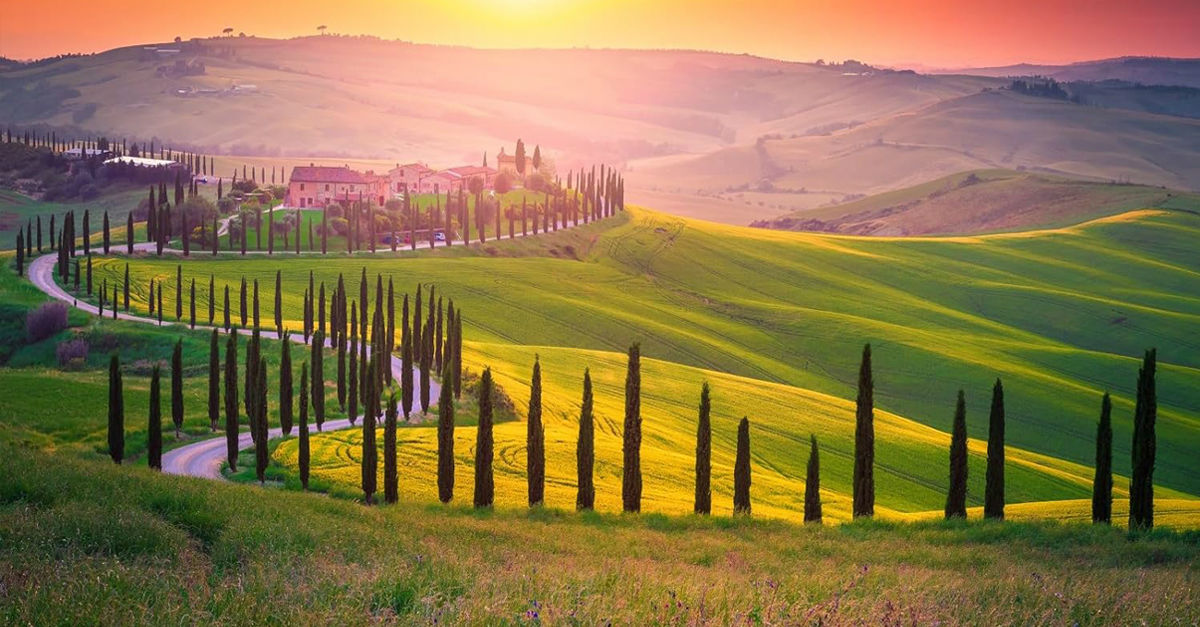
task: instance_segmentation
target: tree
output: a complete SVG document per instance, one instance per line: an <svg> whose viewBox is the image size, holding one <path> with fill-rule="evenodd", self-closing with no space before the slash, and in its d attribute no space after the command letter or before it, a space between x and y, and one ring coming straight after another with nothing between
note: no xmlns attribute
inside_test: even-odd
<svg viewBox="0 0 1200 627"><path fill-rule="evenodd" d="M1129 525L1130 530L1149 530L1153 528L1154 517L1153 508L1153 476L1156 453L1156 442L1155 427L1157 411L1156 382L1156 348L1145 351L1143 364L1139 371L1134 419L1134 429L1132 447L1132 464L1129 493L1130 502Z"/></svg>
<svg viewBox="0 0 1200 627"><path fill-rule="evenodd" d="M362 445L361 486L364 493L364 501L368 506L374 503L374 494L377 488L378 460L378 451L376 443L376 418L377 412L373 410L373 405L378 402L378 395L373 388L374 376L368 376L367 402L364 408L362 428ZM372 367L377 360L372 359Z"/></svg>
<svg viewBox="0 0 1200 627"><path fill-rule="evenodd" d="M819 453L815 433L811 437L811 449L807 467L804 498L804 523L822 524L822 507L820 493Z"/></svg>
<svg viewBox="0 0 1200 627"><path fill-rule="evenodd" d="M636 343L629 348L625 389L625 412L623 434L623 511L628 512L640 512L642 481L640 462L641 428L640 403L640 345Z"/></svg>
<svg viewBox="0 0 1200 627"><path fill-rule="evenodd" d="M124 454L124 416L123 387L119 356L115 351L110 358L109 377L108 430L108 444L110 456L116 465L122 462Z"/></svg>
<svg viewBox="0 0 1200 627"><path fill-rule="evenodd" d="M149 404L148 437L147 448L148 464L150 468L161 471L162 443L161 405L160 392L160 369L156 364L152 369Z"/></svg>
<svg viewBox="0 0 1200 627"><path fill-rule="evenodd" d="M515 155L515 167L518 174L522 176L525 174L526 166L526 155L525 146L522 140L518 139L516 144Z"/></svg>
<svg viewBox="0 0 1200 627"><path fill-rule="evenodd" d="M460 398L461 394L462 370L462 310L460 307L456 312L454 320L455 324L453 350L453 384L455 399Z"/></svg>
<svg viewBox="0 0 1200 627"><path fill-rule="evenodd" d="M105 255L109 254L111 237L110 230L110 223L108 211L104 211L102 220L103 242L103 251Z"/></svg>
<svg viewBox="0 0 1200 627"><path fill-rule="evenodd" d="M538 506L544 503L545 467L545 435L542 421L541 384L540 361L535 354L535 362L532 375L530 397L527 416L527 468L528 502L530 507Z"/></svg>
<svg viewBox="0 0 1200 627"><path fill-rule="evenodd" d="M1110 394L1106 392L1102 399L1101 414L1097 428L1095 473L1093 485L1092 506L1092 517L1093 523L1111 524L1112 512L1112 443L1111 404Z"/></svg>
<svg viewBox="0 0 1200 627"><path fill-rule="evenodd" d="M477 432L475 464L474 508L492 507L494 498L493 469L493 437L492 376L490 368L485 368L480 381L478 401L479 413Z"/></svg>
<svg viewBox="0 0 1200 627"><path fill-rule="evenodd" d="M359 365L358 348L358 328L357 303L351 302L349 382L349 402L348 417L351 424L355 423L357 414L358 402L360 398L358 369Z"/></svg>
<svg viewBox="0 0 1200 627"><path fill-rule="evenodd" d="M994 384L989 423L984 513L984 518L1003 519L1005 503L1004 476L1005 454L1005 415L1002 383L998 378Z"/></svg>
<svg viewBox="0 0 1200 627"><path fill-rule="evenodd" d="M401 388L403 412L406 420L409 418L413 405L413 396L414 388L412 354L412 336L405 332L402 342L402 358Z"/></svg>
<svg viewBox="0 0 1200 627"><path fill-rule="evenodd" d="M24 234L18 230L16 245L16 261L17 275L20 277L24 276L23 270L24 266L25 247L24 242Z"/></svg>
<svg viewBox="0 0 1200 627"><path fill-rule="evenodd" d="M240 307L240 319L242 327L246 327L248 320L248 300L247 283L244 275L241 278L239 303Z"/></svg>
<svg viewBox="0 0 1200 627"><path fill-rule="evenodd" d="M279 414L282 433L286 436L291 434L293 423L293 395L292 362L290 352L291 343L289 334L285 332L281 337L281 352L279 394Z"/></svg>
<svg viewBox="0 0 1200 627"><path fill-rule="evenodd" d="M284 335L282 317L282 298L281 275L281 271L277 269L275 279L274 308L274 320L276 328L277 337L281 337Z"/></svg>
<svg viewBox="0 0 1200 627"><path fill-rule="evenodd" d="M749 425L748 418L743 417L738 425L736 452L734 471L734 515L751 515L751 501L750 497L751 481Z"/></svg>
<svg viewBox="0 0 1200 627"><path fill-rule="evenodd" d="M422 346L420 353L419 367L420 380L419 397L422 413L427 413L429 408L431 387L430 382L432 355L431 348L433 328L431 324L426 324L423 330L423 335L418 337ZM430 311L432 312L432 303Z"/></svg>
<svg viewBox="0 0 1200 627"><path fill-rule="evenodd" d="M237 468L238 446L238 409L237 360L237 333L230 333L226 342L225 365L225 430L227 449L227 459L231 472L236 472Z"/></svg>
<svg viewBox="0 0 1200 627"><path fill-rule="evenodd" d="M300 479L303 490L307 491L310 471L310 448L308 424L308 412L309 400L307 380L308 376L308 364L303 362L299 398L299 413L298 462Z"/></svg>
<svg viewBox="0 0 1200 627"><path fill-rule="evenodd" d="M269 461L268 452L267 397L266 362L265 357L260 357L254 373L256 383L254 387L256 397L254 405L255 415L252 419L252 428L257 430L257 435L254 439L256 470L256 477L261 485L265 484L265 472Z"/></svg>
<svg viewBox="0 0 1200 627"><path fill-rule="evenodd" d="M218 331L214 328L211 333L210 346L208 388L208 414L210 422L210 430L214 432L217 430L220 413L220 356L218 336Z"/></svg>
<svg viewBox="0 0 1200 627"><path fill-rule="evenodd" d="M324 334L319 330L314 336L312 343L311 362L312 373L311 378L311 400L318 432L322 427L325 416L325 397L323 371L323 354Z"/></svg>
<svg viewBox="0 0 1200 627"><path fill-rule="evenodd" d="M873 474L874 452L873 403L873 383L870 344L866 344L863 349L858 380L858 393L856 405L855 458L853 478L853 517L872 517L874 513L874 485Z"/></svg>
<svg viewBox="0 0 1200 627"><path fill-rule="evenodd" d="M949 485L945 510L945 519L966 518L967 477L968 470L965 396L960 388L958 395L956 408L953 422L950 455Z"/></svg>
<svg viewBox="0 0 1200 627"><path fill-rule="evenodd" d="M594 462L595 456L593 398L593 392L589 369L585 368L579 425L579 431L577 447L577 492L576 507L578 511L590 510L594 508L595 493L594 482Z"/></svg>
<svg viewBox="0 0 1200 627"><path fill-rule="evenodd" d="M535 147L532 158L532 163L534 171L540 171L542 163L542 159L540 151L540 145L535 145Z"/></svg>
<svg viewBox="0 0 1200 627"><path fill-rule="evenodd" d="M711 419L710 387L707 381L702 384L698 416L697 438L695 466L695 487L694 510L696 514L711 514Z"/></svg>
<svg viewBox="0 0 1200 627"><path fill-rule="evenodd" d="M398 499L397 454L397 418L398 410L395 394L391 393L388 397L388 401L385 419L384 440L384 490L386 503L396 503Z"/></svg>
<svg viewBox="0 0 1200 627"><path fill-rule="evenodd" d="M455 408L452 393L452 386L445 383L450 375L450 366L446 363L443 376L443 383L440 389L438 407L438 425L437 429L438 447L438 472L437 479L439 499L442 503L448 503L452 499L455 480L454 469L454 448ZM407 337L403 342L407 347Z"/></svg>
<svg viewBox="0 0 1200 627"><path fill-rule="evenodd" d="M171 408L176 440L180 438L184 415L182 360L182 340L178 339L173 349L171 361L171 374L172 378L171 385Z"/></svg>

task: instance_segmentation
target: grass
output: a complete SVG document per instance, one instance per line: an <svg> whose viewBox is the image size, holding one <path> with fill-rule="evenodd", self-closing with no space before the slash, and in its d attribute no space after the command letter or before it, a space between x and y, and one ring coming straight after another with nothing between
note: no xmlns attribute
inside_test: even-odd
<svg viewBox="0 0 1200 627"><path fill-rule="evenodd" d="M5 447L0 456L0 575L5 591L0 620L10 624L90 623L97 615L117 623L400 623L513 624L548 621L567 624L842 623L1190 623L1200 619L1200 606L1191 591L1197 554L1195 533L1158 532L1129 539L1120 530L1075 524L851 524L817 529L754 519L566 514L555 510L476 512L460 506L431 506L406 501L396 506L369 508L319 496L161 476L145 470Z"/></svg>
<svg viewBox="0 0 1200 627"><path fill-rule="evenodd" d="M421 281L464 307L469 367L494 366L521 413L532 353L542 352L546 369L559 373L553 392L561 427L556 446L569 460L573 407L584 365L611 382L600 400L602 421L619 422L620 353L631 341L643 341L643 355L668 363L643 385L648 397L672 401L647 410L647 427L665 433L645 443L661 485L647 484L657 508L680 512L691 502L687 478L694 405L701 377L720 381L715 395L731 400L720 409L726 421L748 414L752 423L787 435L762 437L762 511L794 502L806 455L794 440L812 431L832 449L844 451L849 407L844 401L801 401L805 398L851 399L862 341L874 342L878 408L901 419L893 442L897 484L879 496L885 506L912 515L940 507L939 487L944 481L944 444L957 388L967 389L969 434L984 435L991 382L1002 376L1007 391L1008 445L1025 461L1010 483L1011 500L1068 500L1086 497L1099 399L1105 389L1114 393L1115 469L1127 475L1133 390L1140 352L1149 345L1160 346L1157 483L1162 497L1200 494L1200 478L1190 460L1200 445L1195 407L1200 407L1200 349L1193 337L1200 310L1195 291L1197 266L1189 243L1200 228L1200 220L1188 213L1146 213L1043 233L933 239L860 238L774 232L726 227L635 210L595 238L583 263L567 258L328 258L314 268L303 260L222 257L189 263L194 273L236 286L242 275L272 286L276 268L284 270L285 318L297 323L309 268L327 284L344 272L353 292L360 269L394 277L402 294ZM171 279L176 260L140 259L131 266L139 286L152 276ZM848 473L831 454L825 478L831 503L843 498ZM523 467L519 426L512 424L508 464ZM124 262L99 261L100 273L121 273ZM731 440L726 433L715 455L731 456ZM264 297L264 315L270 317L270 297ZM353 442L334 442L333 447L353 448ZM983 479L977 464L972 481Z"/></svg>
<svg viewBox="0 0 1200 627"><path fill-rule="evenodd" d="M114 233L120 232L122 238L128 212L136 208L139 201L146 196L148 187L134 187L123 184L107 190L99 199L85 202L48 202L36 200L9 190L0 190L0 249L11 249L15 244L18 228L23 230L27 222L41 215L43 227L43 246L49 246L49 219L51 215L56 216L56 226L60 228L63 215L68 211L75 211L77 220L81 221L84 209L90 210L92 229L99 234L101 230L104 211L109 211L110 226ZM36 221L34 225L36 245Z"/></svg>

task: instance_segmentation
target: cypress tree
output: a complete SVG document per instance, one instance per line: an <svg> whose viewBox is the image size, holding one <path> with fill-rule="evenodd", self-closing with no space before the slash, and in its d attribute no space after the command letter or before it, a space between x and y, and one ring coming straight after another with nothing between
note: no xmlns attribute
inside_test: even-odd
<svg viewBox="0 0 1200 627"><path fill-rule="evenodd" d="M1111 402L1110 395L1106 392L1102 399L1101 413L1097 429L1096 446L1096 461L1092 500L1092 517L1093 523L1111 524L1112 512L1112 445Z"/></svg>
<svg viewBox="0 0 1200 627"><path fill-rule="evenodd" d="M1156 442L1155 427L1157 411L1156 377L1156 348L1145 351L1143 364L1139 371L1132 446L1132 468L1129 493L1130 497L1129 530L1149 530L1153 528L1154 519L1153 506L1153 476L1156 453Z"/></svg>
<svg viewBox="0 0 1200 627"><path fill-rule="evenodd" d="M310 449L308 423L308 374L307 363L302 364L301 382L299 396L299 419L298 460L300 479L303 490L308 491L310 456Z"/></svg>
<svg viewBox="0 0 1200 627"><path fill-rule="evenodd" d="M989 423L989 428L985 496L984 518L1003 519L1005 503L1004 478L1005 450L1005 415L1002 383L998 378L994 384Z"/></svg>
<svg viewBox="0 0 1200 627"><path fill-rule="evenodd" d="M545 435L542 419L541 378L540 361L536 354L531 381L531 389L527 417L527 466L528 502L530 507L542 505L544 501L545 473Z"/></svg>
<svg viewBox="0 0 1200 627"><path fill-rule="evenodd" d="M90 255L90 238L91 234L90 227L90 210L85 209L83 214L82 225L82 229L83 235L82 239L84 255L86 256Z"/></svg>
<svg viewBox="0 0 1200 627"><path fill-rule="evenodd" d="M870 344L866 344L863 349L858 381L858 394L856 402L855 460L853 478L853 517L872 517L874 513L874 480L873 475L874 453L873 404L873 383Z"/></svg>
<svg viewBox="0 0 1200 627"><path fill-rule="evenodd" d="M395 393L389 394L385 418L384 441L384 480L385 502L390 503L396 503L398 499L397 454L397 417L398 411ZM440 469L440 456L439 458L439 471Z"/></svg>
<svg viewBox="0 0 1200 627"><path fill-rule="evenodd" d="M24 259L25 255L24 236L22 232L18 231L16 245L16 262L17 274L20 278L24 276Z"/></svg>
<svg viewBox="0 0 1200 627"><path fill-rule="evenodd" d="M577 490L576 509L580 511L593 509L595 497L594 478L594 432L593 393L589 370L585 368L579 427L579 433L577 447Z"/></svg>
<svg viewBox="0 0 1200 627"><path fill-rule="evenodd" d="M820 493L819 453L815 433L811 437L811 446L810 455L807 465L804 499L804 523L822 524L822 507Z"/></svg>
<svg viewBox="0 0 1200 627"><path fill-rule="evenodd" d="M349 404L348 417L351 424L355 423L359 398L359 381L358 370L359 360L357 354L358 333L356 309L358 303L351 302L351 308L349 382Z"/></svg>
<svg viewBox="0 0 1200 627"><path fill-rule="evenodd" d="M114 352L110 357L109 378L108 433L108 444L110 456L116 465L122 462L124 454L124 412L122 376L120 370L120 363L118 354Z"/></svg>
<svg viewBox="0 0 1200 627"><path fill-rule="evenodd" d="M243 328L247 327L248 317L248 297L247 284L244 274L241 278L240 291L240 323Z"/></svg>
<svg viewBox="0 0 1200 627"><path fill-rule="evenodd" d="M734 471L734 515L751 515L751 500L750 496L751 482L749 425L747 417L743 417L739 424L737 434L737 444Z"/></svg>
<svg viewBox="0 0 1200 627"><path fill-rule="evenodd" d="M268 451L267 399L266 361L264 357L260 357L255 373L256 384L255 391L257 397L255 403L255 411L256 415L252 423L257 429L257 436L255 442L256 477L261 484L265 484L265 471L269 462Z"/></svg>
<svg viewBox="0 0 1200 627"><path fill-rule="evenodd" d="M695 470L695 488L694 513L707 515L711 513L711 414L710 387L707 381L702 385L698 415L698 419Z"/></svg>
<svg viewBox="0 0 1200 627"><path fill-rule="evenodd" d="M455 325L453 351L453 380L454 394L456 399L461 398L462 378L462 311L461 308L456 311L455 318Z"/></svg>
<svg viewBox="0 0 1200 627"><path fill-rule="evenodd" d="M443 338L443 317L444 313L443 304L443 299L439 296L437 303L436 330L434 336L434 342L433 346L434 356L433 360L436 372L441 373L443 369L443 358L442 354Z"/></svg>
<svg viewBox="0 0 1200 627"><path fill-rule="evenodd" d="M256 278L253 282L253 330L260 330L260 310L259 287L258 279Z"/></svg>
<svg viewBox="0 0 1200 627"><path fill-rule="evenodd" d="M123 304L126 312L130 311L130 291L129 287L130 285L129 266L126 262L124 272L124 279L122 288L123 296Z"/></svg>
<svg viewBox="0 0 1200 627"><path fill-rule="evenodd" d="M337 345L337 397L339 405L339 409L345 411L346 383L346 362L347 358L346 349L346 341L345 336L340 336L334 341Z"/></svg>
<svg viewBox="0 0 1200 627"><path fill-rule="evenodd" d="M220 412L220 365L218 331L214 328L211 333L210 346L208 388L208 414L210 421L210 430L214 432L217 430Z"/></svg>
<svg viewBox="0 0 1200 627"><path fill-rule="evenodd" d="M419 398L422 412L427 414L430 402L430 382L431 356L428 347L432 342L432 328L426 325L423 332L423 336L419 336L420 343L423 347L420 352L419 365Z"/></svg>
<svg viewBox="0 0 1200 627"><path fill-rule="evenodd" d="M421 344L423 336L422 331L422 286L418 283L418 288L416 293L412 315L413 351L413 359L419 363L421 359Z"/></svg>
<svg viewBox="0 0 1200 627"><path fill-rule="evenodd" d="M283 435L287 436L291 435L293 412L293 391L292 368L290 349L291 342L288 333L282 334L279 392L279 412L281 428Z"/></svg>
<svg viewBox="0 0 1200 627"><path fill-rule="evenodd" d="M311 360L312 367L311 384L311 400L318 431L322 428L325 416L325 397L323 373L323 353L322 348L324 341L323 335L319 330L313 337Z"/></svg>
<svg viewBox="0 0 1200 627"><path fill-rule="evenodd" d="M225 429L227 449L227 459L231 472L236 472L237 468L238 446L238 416L237 353L237 333L230 333L227 337L225 359Z"/></svg>
<svg viewBox="0 0 1200 627"><path fill-rule="evenodd" d="M274 308L274 320L276 328L277 337L281 337L284 335L282 317L282 298L281 275L281 271L277 269L275 279Z"/></svg>
<svg viewBox="0 0 1200 627"><path fill-rule="evenodd" d="M479 412L477 434L475 464L474 507L478 508L491 507L494 501L493 464L493 437L492 376L490 368L485 368L480 381L478 402Z"/></svg>
<svg viewBox="0 0 1200 627"><path fill-rule="evenodd" d="M454 484L455 480L454 471L454 451L455 407L450 386L443 385L440 390L438 408L438 425L437 429L438 445L438 475L437 479L439 499L442 503L448 503L453 497ZM393 396L391 408L395 412L395 401ZM443 379L450 373L447 366ZM403 343L407 346L407 340Z"/></svg>
<svg viewBox="0 0 1200 627"><path fill-rule="evenodd" d="M412 336L409 334L405 334L402 341L402 371L401 375L402 403L403 411L406 421L409 417L413 406L413 396L414 388L412 354Z"/></svg>
<svg viewBox="0 0 1200 627"><path fill-rule="evenodd" d="M133 213L131 212L127 214L126 235L126 242L127 254L132 255L134 251L135 238L134 229Z"/></svg>
<svg viewBox="0 0 1200 627"><path fill-rule="evenodd" d="M953 422L950 455L949 487L945 509L945 518L966 518L967 479L968 471L966 419L965 397L963 391L959 390L955 414Z"/></svg>
<svg viewBox="0 0 1200 627"><path fill-rule="evenodd" d="M89 296L93 293L93 268L91 255L86 256L86 291ZM101 303L103 300L103 294L101 297Z"/></svg>
<svg viewBox="0 0 1200 627"><path fill-rule="evenodd" d="M378 395L374 389L368 389L367 394L368 400L364 410L362 429L362 471L361 484L364 494L364 502L369 505L374 503L374 496L377 486L378 460L377 461L378 452L376 444L376 416L377 412L373 410L373 405L377 403ZM374 376L366 378L370 382L369 387L373 387Z"/></svg>
<svg viewBox="0 0 1200 627"><path fill-rule="evenodd" d="M161 471L162 441L162 434L160 388L160 371L159 366L155 365L152 370L149 405L148 435L147 453L148 457L148 464L150 468Z"/></svg>
<svg viewBox="0 0 1200 627"><path fill-rule="evenodd" d="M640 345L636 343L629 348L628 355L627 374L625 386L625 411L623 435L623 511L628 512L640 512L642 485L640 458L641 432L640 399Z"/></svg>
<svg viewBox="0 0 1200 627"><path fill-rule="evenodd" d="M110 223L108 211L104 211L102 221L102 230L103 234L102 247L104 254L109 254L111 237L110 239Z"/></svg>
<svg viewBox="0 0 1200 627"><path fill-rule="evenodd" d="M171 385L171 408L176 440L180 438L184 415L182 360L182 340L178 339L173 349L171 361L171 374L172 378Z"/></svg>
<svg viewBox="0 0 1200 627"><path fill-rule="evenodd" d="M226 332L231 331L230 306L230 293L228 283L224 287L223 316L223 326Z"/></svg>
<svg viewBox="0 0 1200 627"><path fill-rule="evenodd" d="M196 309L195 286L195 280L193 277L190 281L189 320L190 329L195 329L196 319Z"/></svg>
<svg viewBox="0 0 1200 627"><path fill-rule="evenodd" d="M209 293L208 304L208 325L213 325L215 318L215 279L214 275L210 273Z"/></svg>

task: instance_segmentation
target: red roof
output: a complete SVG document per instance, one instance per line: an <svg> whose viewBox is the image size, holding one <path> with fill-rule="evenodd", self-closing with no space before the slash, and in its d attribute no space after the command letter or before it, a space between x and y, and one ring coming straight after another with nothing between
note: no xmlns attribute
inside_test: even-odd
<svg viewBox="0 0 1200 627"><path fill-rule="evenodd" d="M445 170L455 176L466 177L477 175L491 175L496 173L496 170L489 167L481 166L460 166Z"/></svg>
<svg viewBox="0 0 1200 627"><path fill-rule="evenodd" d="M364 175L347 167L301 166L293 167L290 181L303 182L357 184L363 184L368 182Z"/></svg>

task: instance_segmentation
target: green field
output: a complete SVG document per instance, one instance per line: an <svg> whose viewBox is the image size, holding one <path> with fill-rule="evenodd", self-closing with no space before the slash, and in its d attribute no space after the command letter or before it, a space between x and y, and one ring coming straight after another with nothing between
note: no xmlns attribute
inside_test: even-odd
<svg viewBox="0 0 1200 627"><path fill-rule="evenodd" d="M335 282L340 271L356 286L360 269L394 278L401 291L430 283L465 309L468 366L492 365L521 410L533 353L541 352L548 373L547 404L559 437L553 454L569 457L573 450L572 424L583 366L608 383L597 398L601 419L619 423L621 351L638 340L657 375L643 383L647 400L648 459L647 491L657 510L682 512L690 502L688 479L695 404L701 378L712 380L723 431L714 455L728 460L732 453L732 420L748 414L755 426L757 492L763 511L794 515L809 431L828 444L830 472L823 473L833 516L845 515L846 463L853 383L862 342L875 345L877 406L896 417L896 436L879 442L891 488L880 487L879 504L909 517L938 508L945 483L945 441L957 388L967 389L969 433L984 435L991 382L999 376L1005 381L1013 475L1010 502L1085 499L1089 493L1094 425L1103 391L1114 393L1115 470L1127 474L1133 387L1142 348L1160 348L1157 481L1161 497L1193 497L1200 492L1200 476L1190 461L1200 443L1195 407L1200 407L1200 348L1193 333L1200 311L1195 294L1197 264L1190 241L1200 229L1200 219L1188 213L1143 212L1055 231L967 238L896 239L794 234L725 227L635 209L595 239L583 260L539 257L328 258L316 267L302 260L225 257L189 262L188 274L235 286L243 275L270 287L276 268L284 271L286 318L296 324L310 268L318 281ZM131 266L136 285L173 277L175 260L138 259ZM971 504L981 504L982 442L973 443ZM523 469L520 425L510 426L508 464ZM556 505L569 505L570 465L557 471ZM99 275L113 278L124 269L124 259L98 263ZM516 479L500 500L518 503ZM429 451L415 446L413 464ZM350 472L353 463L321 472ZM287 460L286 443L276 457Z"/></svg>

